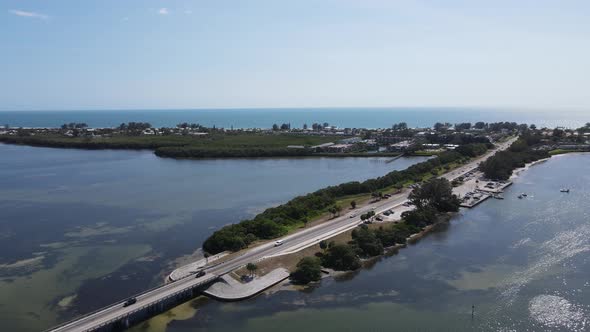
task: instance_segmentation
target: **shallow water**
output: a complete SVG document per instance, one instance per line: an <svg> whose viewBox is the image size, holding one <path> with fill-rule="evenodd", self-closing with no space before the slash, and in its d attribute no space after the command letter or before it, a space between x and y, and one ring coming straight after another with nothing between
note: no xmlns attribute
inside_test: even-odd
<svg viewBox="0 0 590 332"><path fill-rule="evenodd" d="M193 253L215 229L254 215L267 207L282 203L293 197L333 184L376 177L395 169L403 169L426 158L400 159L392 163L386 163L387 158L330 158L207 160L198 161L162 159L147 151L93 151L39 148L0 144L0 331L38 331L81 313L88 312L160 283L165 272L170 272L175 258Z"/></svg>
<svg viewBox="0 0 590 332"><path fill-rule="evenodd" d="M504 200L488 200L472 210L463 210L448 226L401 251L396 255L384 258L370 267L341 280L324 279L320 286L304 291L283 290L271 295L265 295L240 303L194 302L192 306L194 315L188 318L172 311L133 329L133 331L283 331L550 331L586 331L590 329L590 264L588 259L590 250L590 179L590 153L556 157L525 172L506 191ZM563 186L572 189L570 194L558 192ZM521 201L516 197L524 191L529 196Z"/></svg>

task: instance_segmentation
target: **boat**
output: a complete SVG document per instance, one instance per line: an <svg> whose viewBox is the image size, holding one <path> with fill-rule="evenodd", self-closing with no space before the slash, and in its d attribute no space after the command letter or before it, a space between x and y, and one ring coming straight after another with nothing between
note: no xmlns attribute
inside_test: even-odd
<svg viewBox="0 0 590 332"><path fill-rule="evenodd" d="M493 195L493 198L501 200L505 199L504 198L504 197L498 194L494 194L496 195Z"/></svg>
<svg viewBox="0 0 590 332"><path fill-rule="evenodd" d="M568 188L562 188L560 191L560 192L565 193L569 193L570 191L570 189Z"/></svg>
<svg viewBox="0 0 590 332"><path fill-rule="evenodd" d="M524 196L523 195L519 195L518 197L519 199L523 199Z"/></svg>
<svg viewBox="0 0 590 332"><path fill-rule="evenodd" d="M526 197L527 197L527 194L526 193L522 193L521 196Z"/></svg>

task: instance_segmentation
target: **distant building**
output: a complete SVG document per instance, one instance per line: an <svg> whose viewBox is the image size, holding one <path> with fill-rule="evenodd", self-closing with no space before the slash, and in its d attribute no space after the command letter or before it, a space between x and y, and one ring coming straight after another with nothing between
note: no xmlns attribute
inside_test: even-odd
<svg viewBox="0 0 590 332"><path fill-rule="evenodd" d="M362 141L362 138L358 137L350 137L352 138L348 138L340 140L339 143L344 144L351 144L358 143Z"/></svg>
<svg viewBox="0 0 590 332"><path fill-rule="evenodd" d="M406 141L402 141L397 143L391 144L388 146L388 150L394 152L401 152L405 151L411 146L412 142L407 140Z"/></svg>
<svg viewBox="0 0 590 332"><path fill-rule="evenodd" d="M445 144L444 147L448 150L453 150L459 147L459 145L451 144Z"/></svg>
<svg viewBox="0 0 590 332"><path fill-rule="evenodd" d="M314 150L314 152L320 152L327 151L327 148L333 145L336 145L332 142L328 143L326 143L314 146L311 147L312 150Z"/></svg>
<svg viewBox="0 0 590 332"><path fill-rule="evenodd" d="M351 151L354 145L352 144L334 144L327 147L327 151L330 152L337 153L341 153Z"/></svg>

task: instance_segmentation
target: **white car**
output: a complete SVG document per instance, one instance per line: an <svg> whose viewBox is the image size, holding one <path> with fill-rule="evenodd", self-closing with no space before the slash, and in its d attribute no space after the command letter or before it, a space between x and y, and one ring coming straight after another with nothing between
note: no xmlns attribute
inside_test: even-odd
<svg viewBox="0 0 590 332"><path fill-rule="evenodd" d="M356 216L356 214L352 214L348 217L351 218L357 217Z"/></svg>
<svg viewBox="0 0 590 332"><path fill-rule="evenodd" d="M275 240L274 246L277 247L282 245L283 243L283 241L281 240L277 240L276 242Z"/></svg>

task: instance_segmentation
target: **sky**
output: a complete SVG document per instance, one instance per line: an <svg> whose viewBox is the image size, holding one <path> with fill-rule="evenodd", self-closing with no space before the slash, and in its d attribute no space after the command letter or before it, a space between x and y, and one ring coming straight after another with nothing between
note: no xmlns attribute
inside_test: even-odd
<svg viewBox="0 0 590 332"><path fill-rule="evenodd" d="M69 0L1 0L0 8L0 110L150 109L274 107L325 107L468 106L590 110L590 1L549 0L389 0L232 0L191 1L169 0Z"/></svg>

